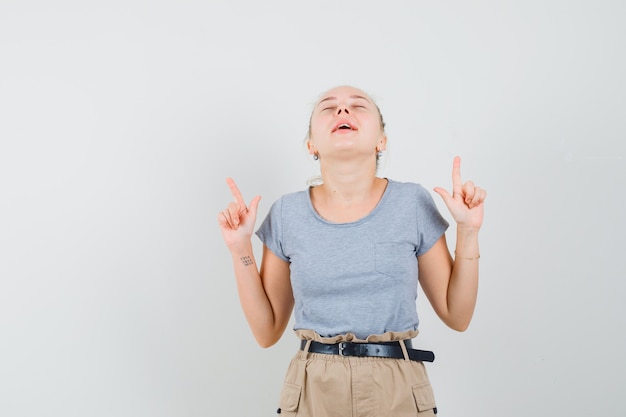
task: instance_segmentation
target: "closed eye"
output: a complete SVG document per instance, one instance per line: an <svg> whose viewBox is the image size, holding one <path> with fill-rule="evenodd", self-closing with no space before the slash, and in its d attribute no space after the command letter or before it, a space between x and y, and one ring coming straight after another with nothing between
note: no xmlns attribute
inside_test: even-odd
<svg viewBox="0 0 626 417"><path fill-rule="evenodd" d="M368 108L368 104L366 100L361 98L357 98L356 100L352 101L351 106L354 108L362 109L366 109Z"/></svg>

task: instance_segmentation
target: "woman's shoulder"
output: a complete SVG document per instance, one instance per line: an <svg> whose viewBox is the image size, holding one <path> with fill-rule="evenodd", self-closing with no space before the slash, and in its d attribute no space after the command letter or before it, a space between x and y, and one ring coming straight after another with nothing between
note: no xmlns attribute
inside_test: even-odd
<svg viewBox="0 0 626 417"><path fill-rule="evenodd" d="M428 193L425 187L419 183L407 181L399 181L388 178L387 179L390 187L392 191L409 194L414 194L412 195L419 194Z"/></svg>
<svg viewBox="0 0 626 417"><path fill-rule="evenodd" d="M292 201L297 200L303 200L307 198L308 196L309 190L308 188L306 189L290 192L284 194L279 198Z"/></svg>
<svg viewBox="0 0 626 417"><path fill-rule="evenodd" d="M304 190L294 191L283 194L274 201L274 205L279 205L283 206L286 205L290 206L297 205L308 204L309 193L308 188Z"/></svg>
<svg viewBox="0 0 626 417"><path fill-rule="evenodd" d="M389 183L392 188L394 197L392 198L394 207L405 207L409 210L414 208L419 213L438 213L438 210L432 194L422 184L413 182L401 182L389 180Z"/></svg>
<svg viewBox="0 0 626 417"><path fill-rule="evenodd" d="M393 204L400 205L398 204L416 205L419 207L434 205L434 199L430 192L422 184L415 182L405 182L388 179L390 190L390 200L392 200Z"/></svg>

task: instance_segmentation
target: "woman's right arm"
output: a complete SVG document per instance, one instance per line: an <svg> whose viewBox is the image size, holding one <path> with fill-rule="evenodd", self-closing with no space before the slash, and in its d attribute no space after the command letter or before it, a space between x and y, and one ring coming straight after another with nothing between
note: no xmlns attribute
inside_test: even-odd
<svg viewBox="0 0 626 417"><path fill-rule="evenodd" d="M245 316L256 340L263 347L269 347L276 343L282 335L289 321L294 303L290 279L289 264L277 256L264 245L260 271L254 256L251 239L254 229L258 205L260 200L259 196L255 197L247 208L239 189L230 177L227 181L234 199L229 205L227 209L218 214L218 222L225 242L231 253L240 301Z"/></svg>

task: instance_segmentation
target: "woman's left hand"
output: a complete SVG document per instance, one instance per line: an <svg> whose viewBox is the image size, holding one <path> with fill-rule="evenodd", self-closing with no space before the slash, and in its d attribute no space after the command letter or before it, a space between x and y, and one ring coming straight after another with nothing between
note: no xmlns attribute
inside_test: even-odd
<svg viewBox="0 0 626 417"><path fill-rule="evenodd" d="M445 189L436 186L433 190L440 195L458 226L463 227L480 229L483 219L483 203L486 197L486 190L476 186L472 181L462 182L460 171L460 157L456 156L453 162L452 177L453 187L451 196Z"/></svg>

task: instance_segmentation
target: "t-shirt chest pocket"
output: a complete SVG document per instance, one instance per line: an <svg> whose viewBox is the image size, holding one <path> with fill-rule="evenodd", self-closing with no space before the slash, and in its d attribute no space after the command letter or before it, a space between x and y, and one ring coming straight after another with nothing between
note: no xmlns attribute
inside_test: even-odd
<svg viewBox="0 0 626 417"><path fill-rule="evenodd" d="M416 262L414 246L408 243L388 242L377 242L375 245L375 267L376 271L389 276L394 277L402 276L412 271L411 264Z"/></svg>

